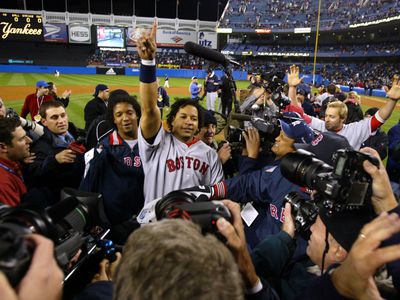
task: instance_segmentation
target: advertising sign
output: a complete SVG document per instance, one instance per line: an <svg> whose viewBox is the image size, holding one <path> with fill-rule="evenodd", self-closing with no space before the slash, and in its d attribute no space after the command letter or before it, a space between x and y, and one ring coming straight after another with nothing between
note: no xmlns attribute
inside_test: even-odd
<svg viewBox="0 0 400 300"><path fill-rule="evenodd" d="M213 48L213 49L217 49L217 34L216 32L212 32L200 31L198 34L198 44L204 47Z"/></svg>
<svg viewBox="0 0 400 300"><path fill-rule="evenodd" d="M57 23L51 24L53 23L48 23L43 25L44 33L44 40L47 42L51 42L66 43L68 42L67 35L67 28L66 24Z"/></svg>
<svg viewBox="0 0 400 300"><path fill-rule="evenodd" d="M170 47L183 48L185 43L189 41L196 43L197 41L196 31L180 31L165 29L159 29L158 28L156 37L157 45L160 47Z"/></svg>
<svg viewBox="0 0 400 300"><path fill-rule="evenodd" d="M0 40L4 41L8 40L17 41L43 41L43 28L42 19L41 15L24 14L14 13L0 13Z"/></svg>
<svg viewBox="0 0 400 300"><path fill-rule="evenodd" d="M69 43L91 44L91 34L90 25L84 24L72 24L70 25L69 26Z"/></svg>

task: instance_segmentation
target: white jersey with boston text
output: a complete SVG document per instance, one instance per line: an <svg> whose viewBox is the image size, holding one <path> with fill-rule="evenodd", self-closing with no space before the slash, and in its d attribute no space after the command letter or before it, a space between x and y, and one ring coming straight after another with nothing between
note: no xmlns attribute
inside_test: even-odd
<svg viewBox="0 0 400 300"><path fill-rule="evenodd" d="M161 127L155 138L154 142L150 144L143 138L140 127L138 136L139 150L145 176L144 183L145 204L172 191L199 185L211 185L219 182L223 180L223 173L222 166L216 151L201 141L198 141L188 146L188 145L180 141L169 132L166 131Z"/></svg>
<svg viewBox="0 0 400 300"><path fill-rule="evenodd" d="M343 125L343 128L336 133L343 136L347 139L349 143L355 150L359 150L363 142L372 134L371 123L371 118L367 118L360 121L347 124ZM310 127L321 132L327 131L324 121L314 117L311 117L311 122Z"/></svg>

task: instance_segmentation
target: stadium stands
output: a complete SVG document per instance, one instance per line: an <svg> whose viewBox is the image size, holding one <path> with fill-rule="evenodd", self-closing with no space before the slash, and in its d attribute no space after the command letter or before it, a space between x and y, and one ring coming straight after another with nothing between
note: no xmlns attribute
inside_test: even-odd
<svg viewBox="0 0 400 300"><path fill-rule="evenodd" d="M245 29L266 28L286 30L296 28L315 27L317 20L318 1L304 0L289 1L279 0L231 0L228 8L221 22L220 27L227 27L235 29ZM321 9L321 30L344 29L348 28L351 24L367 22L397 16L400 14L400 2L396 0L360 0L356 1L336 0L327 0Z"/></svg>

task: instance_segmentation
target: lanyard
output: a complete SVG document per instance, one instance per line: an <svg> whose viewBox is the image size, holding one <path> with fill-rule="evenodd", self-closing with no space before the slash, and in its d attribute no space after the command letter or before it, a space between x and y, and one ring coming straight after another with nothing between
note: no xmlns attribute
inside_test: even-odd
<svg viewBox="0 0 400 300"><path fill-rule="evenodd" d="M40 107L43 102L44 96L41 96L40 99L41 100L39 103L39 98L38 95L36 101L37 99L38 112L40 109Z"/></svg>
<svg viewBox="0 0 400 300"><path fill-rule="evenodd" d="M0 164L0 168L2 168L10 173L11 173L17 176L24 182L23 178L13 170L10 168L1 163Z"/></svg>

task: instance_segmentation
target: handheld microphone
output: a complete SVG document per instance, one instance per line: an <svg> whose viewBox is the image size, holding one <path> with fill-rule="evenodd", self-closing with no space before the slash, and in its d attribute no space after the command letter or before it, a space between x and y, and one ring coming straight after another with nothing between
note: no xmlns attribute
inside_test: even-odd
<svg viewBox="0 0 400 300"><path fill-rule="evenodd" d="M234 64L240 66L240 63L237 62L232 60L227 59L223 54L215 50L204 47L197 44L193 42L186 42L184 46L184 50L188 53L198 57L204 58L204 59L215 62L224 66L227 66L229 63Z"/></svg>

